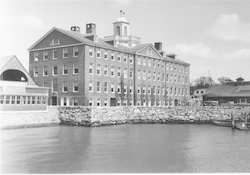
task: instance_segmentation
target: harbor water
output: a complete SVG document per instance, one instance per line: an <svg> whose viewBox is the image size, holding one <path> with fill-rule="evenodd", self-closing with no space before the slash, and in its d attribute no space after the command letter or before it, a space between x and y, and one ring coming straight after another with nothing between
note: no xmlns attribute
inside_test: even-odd
<svg viewBox="0 0 250 175"><path fill-rule="evenodd" d="M61 126L34 128L6 130L1 130L1 173L90 173L217 173L250 173L250 131L245 131L233 130L228 127L221 127L209 125L179 124L128 124L123 125L100 127L81 127Z"/></svg>

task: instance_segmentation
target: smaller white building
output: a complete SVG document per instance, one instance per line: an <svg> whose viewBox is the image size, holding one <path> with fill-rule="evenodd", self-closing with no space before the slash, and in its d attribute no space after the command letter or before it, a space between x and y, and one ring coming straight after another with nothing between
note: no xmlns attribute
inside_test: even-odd
<svg viewBox="0 0 250 175"><path fill-rule="evenodd" d="M33 80L15 55L11 56L0 57L0 111L28 111L47 110L48 88L42 87L37 86Z"/></svg>
<svg viewBox="0 0 250 175"><path fill-rule="evenodd" d="M201 105L201 104L203 100L203 96L207 91L208 88L200 88L202 89L198 89L194 90L193 96L192 94L191 96L192 104L196 104Z"/></svg>

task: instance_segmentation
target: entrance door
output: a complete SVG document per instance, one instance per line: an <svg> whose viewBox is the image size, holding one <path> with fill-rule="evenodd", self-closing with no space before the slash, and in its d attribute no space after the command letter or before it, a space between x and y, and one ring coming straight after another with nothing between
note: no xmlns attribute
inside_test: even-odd
<svg viewBox="0 0 250 175"><path fill-rule="evenodd" d="M55 105L56 107L57 103L57 97L52 97L52 105Z"/></svg>
<svg viewBox="0 0 250 175"><path fill-rule="evenodd" d="M110 106L116 106L116 99L114 98L110 98Z"/></svg>

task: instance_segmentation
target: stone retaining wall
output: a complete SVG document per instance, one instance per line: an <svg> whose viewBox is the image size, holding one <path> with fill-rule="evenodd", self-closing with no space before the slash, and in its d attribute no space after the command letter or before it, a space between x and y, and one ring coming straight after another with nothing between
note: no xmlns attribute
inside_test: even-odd
<svg viewBox="0 0 250 175"><path fill-rule="evenodd" d="M199 124L211 123L215 120L219 120L224 121L230 120L233 114L235 120L241 121L245 120L245 115L250 115L250 108L242 108L236 107L232 108L224 107L142 107L134 106L124 107L118 106L120 107L59 107L59 117L61 121L61 124L75 125L80 126L97 126L112 125L130 123L201 123Z"/></svg>

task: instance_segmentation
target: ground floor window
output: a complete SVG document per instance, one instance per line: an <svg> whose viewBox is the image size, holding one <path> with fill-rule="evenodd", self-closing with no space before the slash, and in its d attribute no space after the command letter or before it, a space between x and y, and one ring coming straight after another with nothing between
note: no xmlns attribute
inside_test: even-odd
<svg viewBox="0 0 250 175"><path fill-rule="evenodd" d="M17 105L26 105L30 104L35 105L48 104L46 103L47 97L37 96L28 96L12 95L1 95L0 98L0 104Z"/></svg>

